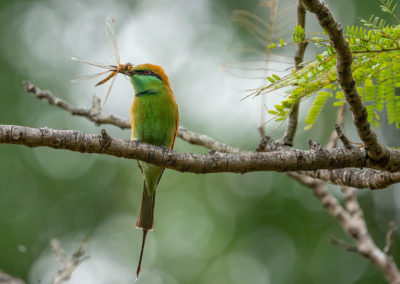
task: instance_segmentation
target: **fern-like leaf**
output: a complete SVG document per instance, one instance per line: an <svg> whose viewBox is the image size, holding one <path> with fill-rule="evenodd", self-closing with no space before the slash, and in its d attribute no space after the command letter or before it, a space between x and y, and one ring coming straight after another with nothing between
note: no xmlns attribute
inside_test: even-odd
<svg viewBox="0 0 400 284"><path fill-rule="evenodd" d="M368 119L374 127L379 126L380 112L386 111L388 122L400 128L400 25L391 26L384 20L378 17L371 16L370 20L363 20L363 26L347 26L345 37L353 54L353 76L356 82L357 89L368 111ZM269 111L276 116L276 120L282 120L286 118L295 103L318 92L306 119L307 130L312 127L319 115L323 106L331 93L337 92L334 102L335 107L345 104L343 93L337 90L336 54L323 32L320 37L315 35L310 39L305 39L302 28L296 27L293 36L295 43L304 40L312 41L317 45L327 48L324 52L316 56L316 60L303 64L303 68L280 78L270 77L270 84L257 90L253 95L264 94L283 88L289 88L286 99L279 105L275 106L275 110ZM382 11L395 15L396 4L391 0L380 0Z"/></svg>
<svg viewBox="0 0 400 284"><path fill-rule="evenodd" d="M326 91L321 91L319 92L318 92L314 101L309 111L305 121L306 124L305 129L309 129L313 126L317 119L321 111L327 100L330 96L330 93Z"/></svg>

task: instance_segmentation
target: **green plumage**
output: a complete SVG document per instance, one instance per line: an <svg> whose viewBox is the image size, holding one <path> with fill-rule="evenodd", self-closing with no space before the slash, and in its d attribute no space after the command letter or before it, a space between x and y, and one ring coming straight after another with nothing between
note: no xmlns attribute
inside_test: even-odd
<svg viewBox="0 0 400 284"><path fill-rule="evenodd" d="M135 98L131 110L132 138L136 138L143 142L159 146L164 146L168 148L172 148L175 139L177 126L177 107L170 88L168 82L164 82L157 77L146 75L133 75L131 78L135 91ZM147 192L150 197L154 194L159 179L164 169L144 162L139 162L139 165L142 170L146 184Z"/></svg>
<svg viewBox="0 0 400 284"><path fill-rule="evenodd" d="M177 105L167 77L161 67L150 64L143 64L134 67L132 71L129 72L135 92L135 97L130 111L132 135L131 133L131 139L138 139L143 142L172 149L173 147L177 132L179 118ZM148 230L152 230L154 226L154 215L155 195L158 183L165 169L142 161L137 161L144 177L144 181L141 210L135 227L143 229L143 238L137 275L140 273L141 264L146 236Z"/></svg>
<svg viewBox="0 0 400 284"><path fill-rule="evenodd" d="M138 139L141 141L158 146L173 147L177 131L179 117L178 116L178 109L167 77L161 67L149 64L135 66L131 76L131 81L134 87L135 93L135 97L130 111L132 132L132 139ZM144 189L141 212L137 223L137 227L149 230L153 228L153 221L154 199L156 189L160 178L165 168L163 168L139 161L138 163L144 177Z"/></svg>

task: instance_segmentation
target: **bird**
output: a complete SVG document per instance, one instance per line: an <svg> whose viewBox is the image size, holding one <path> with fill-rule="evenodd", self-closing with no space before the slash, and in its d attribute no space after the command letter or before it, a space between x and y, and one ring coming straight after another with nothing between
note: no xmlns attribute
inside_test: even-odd
<svg viewBox="0 0 400 284"><path fill-rule="evenodd" d="M178 107L167 76L162 67L148 63L144 64L136 65L131 68L118 71L129 76L134 89L135 96L130 111L131 135L131 140L136 140L157 146L165 147L169 149L173 149L178 130L179 118ZM164 170L164 168L141 161L137 162L144 178L142 199L140 212L136 224L136 228L143 230L142 244L140 254L136 275L138 277L141 270L141 266L144 248L147 232L153 230L154 226L154 211L156 190Z"/></svg>

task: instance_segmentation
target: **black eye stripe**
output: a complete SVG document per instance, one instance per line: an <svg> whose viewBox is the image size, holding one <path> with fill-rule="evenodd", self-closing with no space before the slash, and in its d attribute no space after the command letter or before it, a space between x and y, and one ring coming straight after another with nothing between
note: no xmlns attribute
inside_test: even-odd
<svg viewBox="0 0 400 284"><path fill-rule="evenodd" d="M136 70L135 72L142 75L148 76L152 76L156 77L162 81L162 80L161 76L160 76L152 71L147 69L145 70Z"/></svg>

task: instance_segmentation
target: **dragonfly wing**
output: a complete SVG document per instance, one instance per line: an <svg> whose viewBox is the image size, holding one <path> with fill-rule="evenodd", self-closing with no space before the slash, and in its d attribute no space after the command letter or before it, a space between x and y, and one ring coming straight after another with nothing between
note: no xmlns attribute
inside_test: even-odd
<svg viewBox="0 0 400 284"><path fill-rule="evenodd" d="M82 63L97 67L110 70L115 70L116 67L114 66L104 64L90 61L84 60L79 59L75 57L71 57L71 61L72 60L76 62Z"/></svg>
<svg viewBox="0 0 400 284"><path fill-rule="evenodd" d="M69 81L72 83L75 83L80 81L93 79L104 75L110 72L111 71L104 71L102 72L89 75L86 75L75 78Z"/></svg>
<svg viewBox="0 0 400 284"><path fill-rule="evenodd" d="M107 100L112 88L117 76L117 73L115 73L114 77L112 79L109 87L106 94L104 99L103 106L104 106Z"/></svg>
<svg viewBox="0 0 400 284"><path fill-rule="evenodd" d="M111 16L107 17L105 29L106 35L108 39L109 43L109 47L112 58L115 62L117 66L120 64L120 57L119 50L117 42L117 39L114 30L114 21Z"/></svg>

